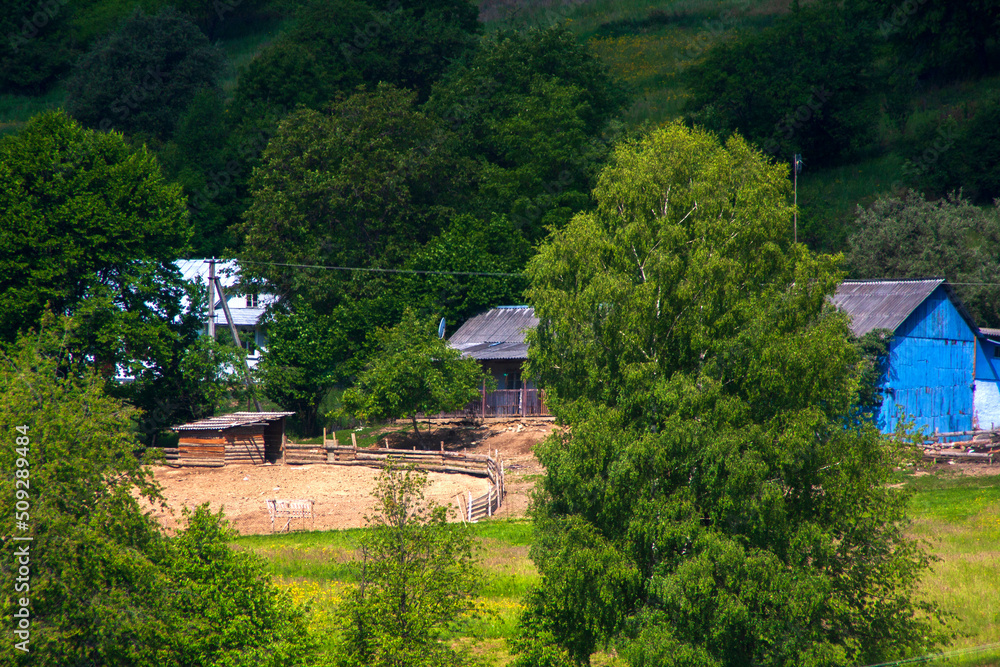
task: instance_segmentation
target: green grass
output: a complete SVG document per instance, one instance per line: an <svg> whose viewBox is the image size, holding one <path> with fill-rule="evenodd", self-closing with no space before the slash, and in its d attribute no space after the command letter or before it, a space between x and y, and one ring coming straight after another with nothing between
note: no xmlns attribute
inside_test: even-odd
<svg viewBox="0 0 1000 667"><path fill-rule="evenodd" d="M44 95L36 96L6 94L0 95L0 135L17 130L31 117L42 112L64 107L67 95L65 89L62 85L58 85Z"/></svg>
<svg viewBox="0 0 1000 667"><path fill-rule="evenodd" d="M1000 643L1000 476L967 476L947 470L931 475L914 477L908 482L916 491L911 502L914 536L928 541L932 552L939 558L921 584L921 593L955 616L951 626L959 635L948 651ZM930 663L975 666L1000 665L1000 645L991 651Z"/></svg>
<svg viewBox="0 0 1000 667"><path fill-rule="evenodd" d="M508 658L505 639L513 633L522 605L522 598L538 580L538 573L528 556L532 535L532 525L524 519L478 523L468 526L477 548L480 587L479 597L472 613L455 624L446 635L446 639L476 655L487 664L505 664ZM337 636L339 606L356 581L356 573L351 563L358 557L357 545L364 529L352 530L299 532L287 534L242 536L234 540L237 547L251 550L264 558L278 586L288 592L296 604L310 604L312 630L331 648Z"/></svg>

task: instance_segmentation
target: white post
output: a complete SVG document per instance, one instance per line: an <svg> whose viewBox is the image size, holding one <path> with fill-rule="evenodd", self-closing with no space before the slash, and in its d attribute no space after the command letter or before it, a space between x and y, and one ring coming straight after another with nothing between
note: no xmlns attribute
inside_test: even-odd
<svg viewBox="0 0 1000 667"><path fill-rule="evenodd" d="M215 337L215 261L213 257L209 262L208 308L208 336L214 340Z"/></svg>

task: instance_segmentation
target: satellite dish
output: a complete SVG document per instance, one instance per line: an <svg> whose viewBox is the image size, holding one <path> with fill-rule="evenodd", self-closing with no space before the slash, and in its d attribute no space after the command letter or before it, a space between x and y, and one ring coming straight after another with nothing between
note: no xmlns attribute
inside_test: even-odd
<svg viewBox="0 0 1000 667"><path fill-rule="evenodd" d="M438 330L438 334L439 338L444 338L446 322L444 317L442 317L439 324Z"/></svg>

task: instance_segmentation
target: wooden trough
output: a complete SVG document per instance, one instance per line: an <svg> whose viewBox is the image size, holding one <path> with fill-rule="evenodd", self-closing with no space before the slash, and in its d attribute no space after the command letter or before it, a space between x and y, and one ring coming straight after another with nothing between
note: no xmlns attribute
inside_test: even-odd
<svg viewBox="0 0 1000 667"><path fill-rule="evenodd" d="M172 428L180 434L177 450L176 464L186 466L220 467L232 463L244 463L255 464L274 463L280 460L285 437L284 424L285 418L295 413L289 412L239 412L212 417Z"/></svg>

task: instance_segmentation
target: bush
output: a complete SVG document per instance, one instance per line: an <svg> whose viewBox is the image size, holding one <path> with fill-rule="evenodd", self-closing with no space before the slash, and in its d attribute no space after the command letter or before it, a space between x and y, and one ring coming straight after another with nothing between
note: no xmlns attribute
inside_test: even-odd
<svg viewBox="0 0 1000 667"><path fill-rule="evenodd" d="M164 141L173 133L177 120L188 107L200 89L215 87L223 66L223 56L189 18L168 8L149 16L139 8L115 31L100 41L79 61L67 83L69 113L85 125L105 131L111 129L129 133L141 132Z"/></svg>
<svg viewBox="0 0 1000 667"><path fill-rule="evenodd" d="M688 109L692 120L724 136L737 131L772 155L789 156L800 152L813 164L830 164L850 157L871 146L875 138L880 105L874 94L883 86L881 77L875 70L875 46L865 20L826 2L799 9L780 19L773 27L743 35L730 42L722 42L711 49L703 62L692 68L689 73L692 96Z"/></svg>

